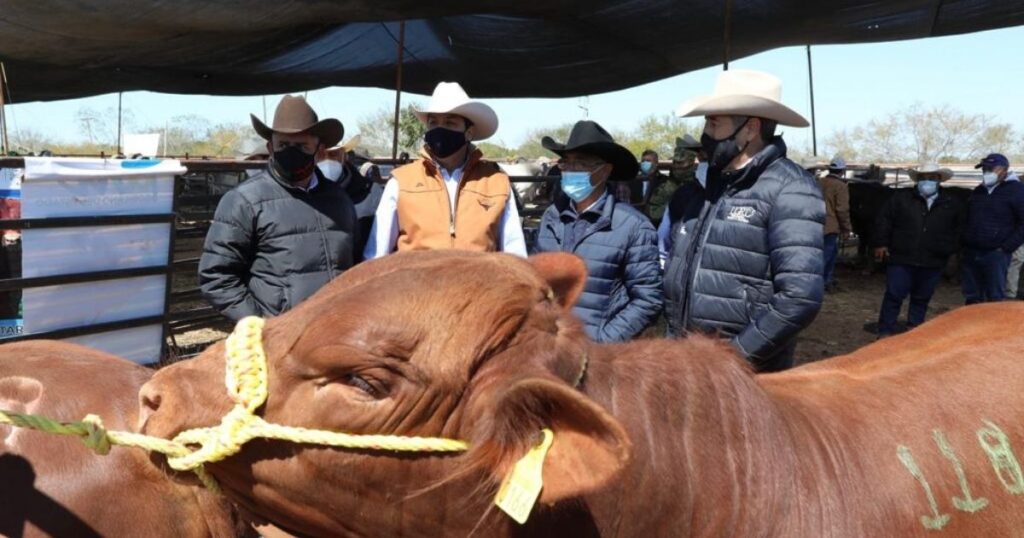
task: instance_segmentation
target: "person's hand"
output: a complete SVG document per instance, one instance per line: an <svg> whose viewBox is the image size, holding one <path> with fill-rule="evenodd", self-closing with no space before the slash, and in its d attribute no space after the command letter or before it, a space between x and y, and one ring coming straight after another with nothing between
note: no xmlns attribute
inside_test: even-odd
<svg viewBox="0 0 1024 538"><path fill-rule="evenodd" d="M879 247L874 250L874 256L876 261L880 262L889 256L889 251L887 247Z"/></svg>

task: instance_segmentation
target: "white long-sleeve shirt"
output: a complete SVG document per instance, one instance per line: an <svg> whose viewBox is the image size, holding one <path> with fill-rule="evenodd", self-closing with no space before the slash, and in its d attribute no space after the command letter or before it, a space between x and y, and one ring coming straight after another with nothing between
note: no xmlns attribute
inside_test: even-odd
<svg viewBox="0 0 1024 538"><path fill-rule="evenodd" d="M399 231L398 215L397 211L399 190L397 180L391 177L386 184L381 198L364 252L364 258L368 260L385 256L396 250ZM501 251L525 257L527 256L525 241L511 184L508 201L504 209L497 243ZM453 215L456 208L456 196L463 171L462 166L450 173L443 167L439 167L448 192Z"/></svg>

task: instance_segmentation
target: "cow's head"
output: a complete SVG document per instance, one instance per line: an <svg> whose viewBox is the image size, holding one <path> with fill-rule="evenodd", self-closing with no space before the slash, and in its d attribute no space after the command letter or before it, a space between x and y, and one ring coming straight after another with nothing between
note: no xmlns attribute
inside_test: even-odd
<svg viewBox="0 0 1024 538"><path fill-rule="evenodd" d="M495 489L514 463L540 440L543 427L554 430L554 441L543 467L542 507L601 488L625 465L630 447L621 425L573 386L585 368L587 341L577 321L567 312L582 290L587 275L580 259L562 254L541 255L526 261L506 255L435 252L399 254L355 267L294 310L267 322L262 335L269 366L269 397L261 412L267 422L354 433L457 438L470 443L466 454L442 455L324 448L273 441L253 441L237 455L208 467L234 501L286 528L310 534L339 533L386 536L448 532L465 534L481 523L489 536L500 532L508 520L489 504ZM196 359L164 368L140 392L144 432L168 438L187 428L215 425L230 406L224 385L223 344L216 344Z"/></svg>

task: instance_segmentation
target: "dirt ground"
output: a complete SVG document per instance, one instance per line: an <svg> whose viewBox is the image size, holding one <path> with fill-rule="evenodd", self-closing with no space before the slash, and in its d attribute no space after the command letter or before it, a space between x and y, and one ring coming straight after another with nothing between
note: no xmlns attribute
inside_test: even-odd
<svg viewBox="0 0 1024 538"><path fill-rule="evenodd" d="M876 337L874 332L885 287L885 277L883 272L868 275L860 268L854 267L852 261L844 260L837 267L835 276L840 290L826 295L822 308L812 325L799 335L795 361L800 364L847 353L874 341ZM959 283L943 278L929 306L927 320L964 304ZM899 320L901 326L906 320L907 303L905 301Z"/></svg>

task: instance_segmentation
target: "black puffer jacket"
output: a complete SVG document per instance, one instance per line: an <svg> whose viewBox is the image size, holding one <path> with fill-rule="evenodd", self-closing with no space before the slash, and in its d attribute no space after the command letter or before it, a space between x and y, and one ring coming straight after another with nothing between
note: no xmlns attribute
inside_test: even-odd
<svg viewBox="0 0 1024 538"><path fill-rule="evenodd" d="M268 170L247 180L224 195L217 207L212 225L207 234L199 267L199 281L204 297L221 313L234 321L250 315L268 317L282 313L310 296L354 263L354 249L358 228L353 203L338 184L325 179L317 169L318 185L309 192L292 187Z"/></svg>
<svg viewBox="0 0 1024 538"><path fill-rule="evenodd" d="M964 204L941 188L930 210L925 200L914 188L905 188L897 191L886 203L879 214L873 239L874 247L888 247L891 263L921 267L940 268L945 266L950 255L958 250L966 216Z"/></svg>
<svg viewBox="0 0 1024 538"><path fill-rule="evenodd" d="M780 370L792 365L791 346L798 332L811 323L820 308L823 296L823 236L826 208L818 184L800 166L785 158L786 146L778 136L744 168L709 178L708 189L683 193L670 204L670 215L680 217L672 224L673 246L665 270L666 314L670 335L677 336L691 331L714 332L730 337L733 345L762 371Z"/></svg>

